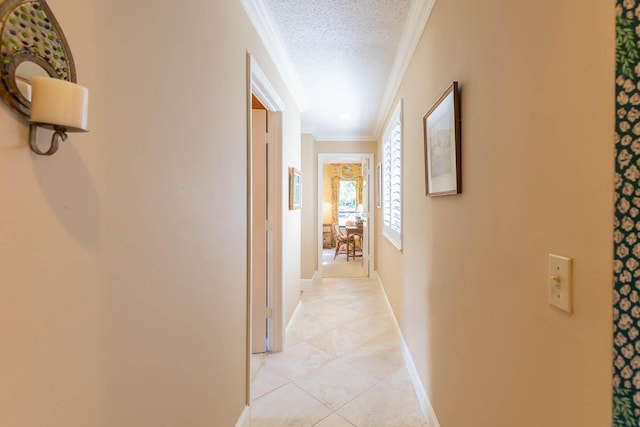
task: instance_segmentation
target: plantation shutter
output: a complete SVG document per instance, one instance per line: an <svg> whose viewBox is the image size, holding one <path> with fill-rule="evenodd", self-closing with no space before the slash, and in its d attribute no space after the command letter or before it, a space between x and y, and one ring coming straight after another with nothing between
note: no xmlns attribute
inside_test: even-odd
<svg viewBox="0 0 640 427"><path fill-rule="evenodd" d="M389 239L398 249L402 249L402 130L402 106L401 101L396 108L388 124L383 137L382 196L383 230L383 235Z"/></svg>

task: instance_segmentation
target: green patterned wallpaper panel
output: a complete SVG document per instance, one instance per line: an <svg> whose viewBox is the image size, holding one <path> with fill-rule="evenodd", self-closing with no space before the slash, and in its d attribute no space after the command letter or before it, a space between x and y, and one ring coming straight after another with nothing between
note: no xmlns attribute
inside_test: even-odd
<svg viewBox="0 0 640 427"><path fill-rule="evenodd" d="M614 273L615 277L613 314L614 329L613 427L640 427L640 247L640 48L640 0L617 0L616 13L616 128L615 140L616 148L614 259Z"/></svg>

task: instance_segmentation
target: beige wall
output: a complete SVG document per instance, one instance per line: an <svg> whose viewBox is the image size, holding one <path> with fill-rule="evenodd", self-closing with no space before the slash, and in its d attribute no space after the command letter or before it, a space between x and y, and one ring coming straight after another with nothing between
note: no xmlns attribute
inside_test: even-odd
<svg viewBox="0 0 640 427"><path fill-rule="evenodd" d="M250 49L286 103L284 163L300 166L299 115L238 1L191 0L188 4L149 1L50 0L50 4L69 40L77 64L79 81L90 88L90 134L73 134L53 158L36 157L28 150L26 122L3 105L0 109L0 204L2 208L0 231L0 411L3 426L71 426L234 425L245 405L246 387L246 51ZM300 214L288 211L284 215L285 245L295 263L300 245ZM292 278L299 279L299 263L286 266L287 306L291 305Z"/></svg>
<svg viewBox="0 0 640 427"><path fill-rule="evenodd" d="M301 275L303 279L311 279L317 269L317 253L318 249L317 240L317 222L318 224L317 211L318 200L317 193L317 157L315 154L316 144L315 140L311 134L302 134L302 141L303 190L302 218L302 222Z"/></svg>
<svg viewBox="0 0 640 427"><path fill-rule="evenodd" d="M404 247L401 253L378 233L378 271L442 426L519 426L611 426L612 207L613 191L614 2L585 3L577 0L546 0L536 3L508 1L439 0L398 93L404 100ZM434 198L425 197L422 117L453 79L461 82L463 195ZM547 304L547 254L556 253L574 258L574 314L568 317Z"/></svg>
<svg viewBox="0 0 640 427"><path fill-rule="evenodd" d="M284 134L283 160L284 162L282 186L284 207L283 230L283 290L285 318L285 325L290 321L300 300L300 285L302 260L301 251L303 238L302 231L302 209L288 210L289 203L288 198L289 192L288 167L294 167L302 171L300 114L293 106L292 111L285 110L283 120L285 129ZM303 171L303 186L304 184L305 176Z"/></svg>

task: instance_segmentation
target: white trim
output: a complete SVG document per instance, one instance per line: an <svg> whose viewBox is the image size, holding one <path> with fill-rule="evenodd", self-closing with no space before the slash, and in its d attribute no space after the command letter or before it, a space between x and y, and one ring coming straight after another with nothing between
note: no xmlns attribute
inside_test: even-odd
<svg viewBox="0 0 640 427"><path fill-rule="evenodd" d="M322 281L322 275L321 271L315 271L312 278L312 281L315 283L319 281Z"/></svg>
<svg viewBox="0 0 640 427"><path fill-rule="evenodd" d="M394 62L387 83L383 97L381 101L375 128L375 135L380 136L387 117L393 106L393 102L395 98L408 67L423 33L436 1L437 0L415 0L409 12L406 25L403 31Z"/></svg>
<svg viewBox="0 0 640 427"><path fill-rule="evenodd" d="M284 111L286 107L285 103L280 97L252 55L250 56L251 66L251 90L269 111Z"/></svg>
<svg viewBox="0 0 640 427"><path fill-rule="evenodd" d="M377 140L374 135L367 135L333 136L327 136L317 135L313 134L316 142L373 142Z"/></svg>
<svg viewBox="0 0 640 427"><path fill-rule="evenodd" d="M300 297L302 298L302 294L306 291L310 291L313 287L313 279L301 279L300 282ZM303 300L301 299L296 307L296 309L291 317L292 320L295 315L295 312L299 307ZM289 327L287 324L287 328ZM291 322L291 320L288 321Z"/></svg>
<svg viewBox="0 0 640 427"><path fill-rule="evenodd" d="M246 391L245 402L248 406L251 401L250 389L251 385L251 367L252 329L252 317L253 280L252 276L253 266L252 252L253 244L253 226L252 222L253 212L253 207L252 184L252 144L252 94L251 90L252 72L251 70L252 66L251 54L247 53L247 92L246 96L247 110L246 139L247 137L247 162L246 166L247 170L246 197L247 208L246 217L247 226L246 255L246 284L247 288L246 307L246 378Z"/></svg>
<svg viewBox="0 0 640 427"><path fill-rule="evenodd" d="M251 22L256 30L272 60L279 72L284 83L287 87L299 109L302 113L309 108L299 77L284 43L280 33L273 21L265 5L263 0L240 0Z"/></svg>
<svg viewBox="0 0 640 427"><path fill-rule="evenodd" d="M283 134L282 130L284 118L282 112L268 112L270 141L268 149L269 179L269 186L268 190L269 198L268 205L270 222L269 239L270 270L268 280L268 306L271 310L272 316L268 323L268 351L273 352L282 351L284 347L285 325L283 279L284 262L283 253L284 225L283 194L283 176L281 172L283 168L283 155L282 148Z"/></svg>
<svg viewBox="0 0 640 427"><path fill-rule="evenodd" d="M293 324L293 322L296 317L296 316L301 309L302 305L302 301L298 301L298 303L285 329L285 333L286 335L289 331L289 329Z"/></svg>
<svg viewBox="0 0 640 427"><path fill-rule="evenodd" d="M250 411L250 407L249 406L245 406L237 422L236 421L235 427L250 427L251 423Z"/></svg>
<svg viewBox="0 0 640 427"><path fill-rule="evenodd" d="M308 134L313 135L315 140L315 128L311 128L303 127L301 129L301 133L304 134Z"/></svg>
<svg viewBox="0 0 640 427"><path fill-rule="evenodd" d="M313 279L301 279L300 282L300 287L301 291L311 289L311 288L313 284Z"/></svg>
<svg viewBox="0 0 640 427"><path fill-rule="evenodd" d="M317 260L318 270L314 275L314 281L316 276L321 280L323 274L322 261L323 263L322 212L323 182L323 165L331 160L338 159L346 161L350 161L368 159L370 165L374 165L374 154L370 153L318 153L317 190L317 218L318 222L317 235L318 258ZM375 189L373 172L375 168L369 167L368 175L369 185L369 197L370 205L368 221L369 257L369 270L365 272L368 277L375 271L375 235L374 231L375 217L375 207L373 206Z"/></svg>
<svg viewBox="0 0 640 427"><path fill-rule="evenodd" d="M333 136L322 136L317 134L315 128L303 128L301 132L303 134L308 134L312 136L316 142L373 142L377 141L376 135L357 135Z"/></svg>
<svg viewBox="0 0 640 427"><path fill-rule="evenodd" d="M404 172L403 168L404 150L404 133L403 100L400 99L386 127L381 141L382 155L381 163L382 167L382 198L381 203L382 213L382 235L390 241L398 250L402 251L403 238L404 200ZM393 164L395 159L393 145L397 141L399 145L399 160L400 164L399 179L400 204L398 208L395 203L394 205L392 195L387 193L393 191ZM395 210L400 210L400 216L399 231L393 227L393 214ZM399 134L398 139L392 138L391 135L395 135L394 129L397 122L399 129ZM385 214L389 210L390 222L386 223ZM386 185L389 182L388 190ZM388 155L392 157L387 159Z"/></svg>
<svg viewBox="0 0 640 427"><path fill-rule="evenodd" d="M420 377L407 344L405 340L386 293L382 281L377 272L375 274L383 294L396 331L400 340L402 354L420 405L421 410L427 422L425 427L440 427L435 411L429 399L428 395Z"/></svg>

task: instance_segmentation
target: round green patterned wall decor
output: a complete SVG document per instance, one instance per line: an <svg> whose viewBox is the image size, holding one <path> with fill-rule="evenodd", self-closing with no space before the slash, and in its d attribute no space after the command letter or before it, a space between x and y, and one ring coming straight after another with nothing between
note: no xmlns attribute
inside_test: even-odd
<svg viewBox="0 0 640 427"><path fill-rule="evenodd" d="M44 75L73 82L77 82L73 58L65 37L54 15L45 0L0 0L0 59L1 79L0 94L14 109L28 116L30 112L30 100L20 88L19 79L20 75L16 75L19 65L24 62L30 62L38 66ZM30 81L28 77L22 83L30 85Z"/></svg>

